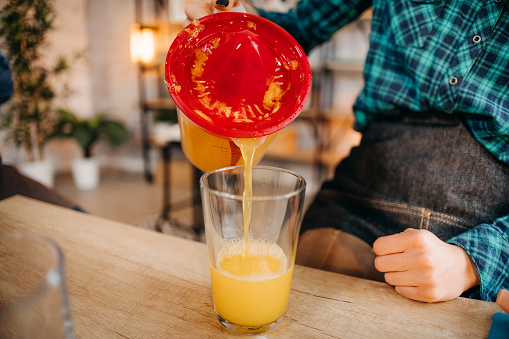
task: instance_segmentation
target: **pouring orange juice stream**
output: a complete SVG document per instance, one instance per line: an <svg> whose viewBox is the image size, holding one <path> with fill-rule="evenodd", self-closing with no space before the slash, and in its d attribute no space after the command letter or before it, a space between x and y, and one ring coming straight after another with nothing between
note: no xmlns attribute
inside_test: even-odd
<svg viewBox="0 0 509 339"><path fill-rule="evenodd" d="M248 139L250 138L234 139L235 144L240 148L245 165L244 178L245 185L243 195L243 210L244 232L244 250L243 255L244 259L249 255L249 227L251 216L252 194L252 169L255 150L262 145L266 137L264 137Z"/></svg>

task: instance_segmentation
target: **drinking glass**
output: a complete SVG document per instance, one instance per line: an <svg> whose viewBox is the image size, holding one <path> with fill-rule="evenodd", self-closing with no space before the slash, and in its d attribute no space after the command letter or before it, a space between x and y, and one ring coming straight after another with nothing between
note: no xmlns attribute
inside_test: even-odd
<svg viewBox="0 0 509 339"><path fill-rule="evenodd" d="M57 244L51 240L34 234L0 231L0 338L74 338L67 296L63 263L63 255Z"/></svg>
<svg viewBox="0 0 509 339"><path fill-rule="evenodd" d="M291 171L279 168L260 166L254 166L252 172L244 173L244 166L235 166L212 171L203 175L200 181L205 224L206 240L210 262L211 280L214 308L220 322L231 331L238 333L259 333L275 328L283 319L287 309L298 238L301 223L306 184L303 177ZM245 195L245 174L249 177L252 173L252 196Z"/></svg>

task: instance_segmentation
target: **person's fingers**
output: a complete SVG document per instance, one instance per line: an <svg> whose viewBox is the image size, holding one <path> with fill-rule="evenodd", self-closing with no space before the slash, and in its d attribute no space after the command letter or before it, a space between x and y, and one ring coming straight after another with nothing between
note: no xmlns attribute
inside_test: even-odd
<svg viewBox="0 0 509 339"><path fill-rule="evenodd" d="M394 286L400 286L415 287L420 286L421 279L419 277L421 273L414 271L404 271L402 272L388 272L384 274L384 278L387 284Z"/></svg>
<svg viewBox="0 0 509 339"><path fill-rule="evenodd" d="M501 289L498 294L497 297L496 302L505 312L509 313L509 291L505 289Z"/></svg>
<svg viewBox="0 0 509 339"><path fill-rule="evenodd" d="M452 294L448 294L443 291L435 286L395 286L395 291L399 294L409 299L424 302L431 303L456 299L459 295Z"/></svg>
<svg viewBox="0 0 509 339"><path fill-rule="evenodd" d="M247 3L245 3L240 0L199 0L188 3L185 7L185 11L187 19L184 22L184 26L186 26L193 21L214 13L214 7L220 11L228 11L242 4L247 13L255 15L259 15L256 9Z"/></svg>
<svg viewBox="0 0 509 339"><path fill-rule="evenodd" d="M397 272L406 271L413 267L415 261L413 256L409 255L405 253L398 253L396 254L390 254L381 256L377 256L374 261L375 267L378 271L383 272Z"/></svg>
<svg viewBox="0 0 509 339"><path fill-rule="evenodd" d="M398 253L402 252L408 247L405 240L404 242L404 237L403 233L399 233L394 235L384 236L379 238L374 242L373 246L373 250L376 255L384 255Z"/></svg>
<svg viewBox="0 0 509 339"><path fill-rule="evenodd" d="M396 286L395 291L399 294L409 299L425 302L434 302L438 300L431 290L420 287L412 286Z"/></svg>
<svg viewBox="0 0 509 339"><path fill-rule="evenodd" d="M405 231L397 234L381 237L374 242L373 247L375 254L380 255L385 255L389 254L400 253L410 248L422 248L426 246L434 235L430 231L419 229L406 229Z"/></svg>
<svg viewBox="0 0 509 339"><path fill-rule="evenodd" d="M222 11L228 11L232 8L238 3L238 0L234 1L235 0L213 0L213 5L217 10Z"/></svg>
<svg viewBox="0 0 509 339"><path fill-rule="evenodd" d="M185 6L185 13L187 17L187 22L183 23L186 25L191 22L200 18L208 15L213 14L212 3L213 0L205 0L203 1L195 1L190 3Z"/></svg>

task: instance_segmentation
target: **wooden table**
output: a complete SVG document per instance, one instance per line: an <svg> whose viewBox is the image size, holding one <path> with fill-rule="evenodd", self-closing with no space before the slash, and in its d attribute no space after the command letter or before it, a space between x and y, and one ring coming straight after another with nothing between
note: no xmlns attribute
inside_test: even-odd
<svg viewBox="0 0 509 339"><path fill-rule="evenodd" d="M55 239L65 254L66 275L76 338L219 338L236 337L220 325L213 310L207 252L204 244L174 237L58 207L22 197L17 196L0 202L0 230L30 231ZM487 338L493 315L501 310L496 304L461 298L449 302L430 304L413 301L400 296L386 284L298 266L295 269L288 312L282 324L273 331L263 335L268 338L455 338Z"/></svg>

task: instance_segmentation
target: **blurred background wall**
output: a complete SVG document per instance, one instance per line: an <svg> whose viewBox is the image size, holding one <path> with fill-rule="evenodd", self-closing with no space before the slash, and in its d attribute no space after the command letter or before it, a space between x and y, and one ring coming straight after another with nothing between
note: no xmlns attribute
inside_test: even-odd
<svg viewBox="0 0 509 339"><path fill-rule="evenodd" d="M105 111L124 122L132 132L133 137L129 144L115 150L100 145L96 151L98 157L103 165L131 171L143 171L144 166L141 148L141 113L139 97L139 66L131 61L130 50L130 34L131 24L139 19L140 7L143 14L141 19L146 22L164 20L173 24L173 29L181 23L185 17L183 10L185 0L169 0L166 12L154 18L154 3L167 1L153 0L139 1L136 9L137 1L115 0L55 0L57 15L55 29L50 35L50 43L47 47L47 59L52 60L59 55L68 56L72 61L71 70L64 79L69 87L69 94L59 100L57 105L70 110L83 117L90 116L101 111ZM362 65L368 48L369 20L361 20L346 27L338 33L333 41L312 51L309 57L313 70L317 74L325 73L330 81L321 85L319 91L333 91L325 99L320 94L321 103L312 103L322 107L325 113L333 118L351 115L351 107L362 86ZM79 156L80 151L73 142L49 142L47 156L53 160L57 172L67 170L72 159ZM4 162L16 164L23 161L24 153L4 143L2 135L0 151ZM255 5L278 11L285 11L296 4L296 0L254 0ZM310 126L299 126L297 122L294 127L298 130L301 146L310 148L314 144L310 137ZM159 54L155 57L163 61L167 50L171 43L171 37L165 41L160 42ZM159 156L158 150L152 149L150 159L153 167ZM149 87L148 90L154 93L162 89ZM0 0L0 7L5 6L6 0ZM164 88L164 84L161 79L157 86ZM327 64L330 60L334 61L333 65Z"/></svg>

